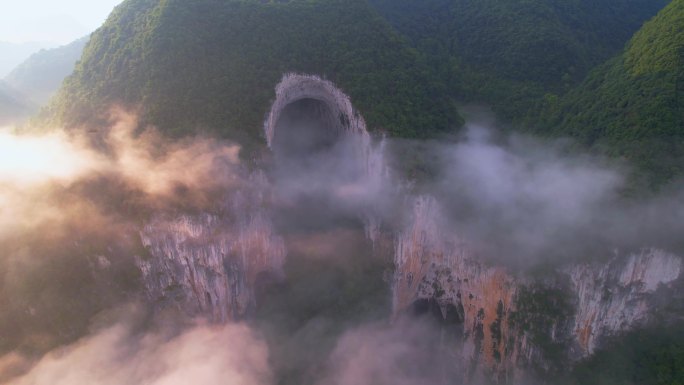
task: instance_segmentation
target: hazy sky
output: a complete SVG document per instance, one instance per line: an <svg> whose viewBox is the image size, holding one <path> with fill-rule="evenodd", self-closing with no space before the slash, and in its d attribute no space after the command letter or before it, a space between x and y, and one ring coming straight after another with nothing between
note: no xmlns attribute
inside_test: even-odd
<svg viewBox="0 0 684 385"><path fill-rule="evenodd" d="M124 0L0 0L0 41L19 43L33 41L52 42L62 44L68 43L91 32L101 25L113 8Z"/></svg>

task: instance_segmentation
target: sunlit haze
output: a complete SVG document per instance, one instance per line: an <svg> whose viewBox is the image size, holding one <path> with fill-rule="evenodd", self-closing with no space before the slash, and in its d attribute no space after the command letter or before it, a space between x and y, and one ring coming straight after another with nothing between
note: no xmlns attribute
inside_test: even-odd
<svg viewBox="0 0 684 385"><path fill-rule="evenodd" d="M7 183L33 183L42 181L67 179L76 176L87 168L89 157L87 152L77 148L73 143L68 142L62 134L55 134L38 137L12 135L6 132L0 132L0 151L3 155L0 159L0 184Z"/></svg>
<svg viewBox="0 0 684 385"><path fill-rule="evenodd" d="M684 385L684 4L681 0L0 0L0 385L613 385L617 384Z"/></svg>
<svg viewBox="0 0 684 385"><path fill-rule="evenodd" d="M59 45L68 43L91 32L100 26L115 6L122 2L122 0L99 0L95 1L83 0L65 0L61 1L37 0L14 1L10 0L0 0L0 41L15 43L21 43L33 41L47 42Z"/></svg>

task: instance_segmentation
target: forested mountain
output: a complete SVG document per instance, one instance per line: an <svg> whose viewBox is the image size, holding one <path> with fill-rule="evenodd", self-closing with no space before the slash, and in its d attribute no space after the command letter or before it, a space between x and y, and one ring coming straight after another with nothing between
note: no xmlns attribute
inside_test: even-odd
<svg viewBox="0 0 684 385"><path fill-rule="evenodd" d="M38 105L44 104L59 88L64 79L73 72L74 66L81 56L84 47L89 38L85 37L61 47L39 51L28 58L5 77L5 82Z"/></svg>
<svg viewBox="0 0 684 385"><path fill-rule="evenodd" d="M504 119L546 135L571 136L588 145L603 144L610 153L632 159L657 180L666 180L680 172L682 147L674 138L681 130L679 57L681 38L676 29L681 1L675 1L636 35L622 55L601 66L606 60L618 55L635 31L665 5L667 0L591 1L534 0L513 2L460 0L401 0L235 1L202 0L193 2L146 0L128 0L118 7L86 47L83 59L44 115L70 126L99 119L113 103L139 110L143 124L153 124L176 136L201 129L251 143L260 142L261 125L277 82L287 72L315 73L331 79L349 94L371 128L406 137L428 137L441 132L451 132L462 124L452 100L486 102Z"/></svg>
<svg viewBox="0 0 684 385"><path fill-rule="evenodd" d="M0 125L5 125L15 123L29 116L31 112L33 112L31 105L23 99L23 97L1 80L0 83Z"/></svg>
<svg viewBox="0 0 684 385"><path fill-rule="evenodd" d="M125 373L110 383L152 383L170 367L203 368L205 356L158 366L168 352L196 351L167 343L183 337L180 331L244 324L264 344L264 380L246 381L250 384L446 384L663 385L684 384L684 204L682 190L656 189L684 173L684 0L382 0L124 0L89 39L35 55L0 84L0 127L24 117L35 108L21 93L45 99L59 77L71 72L39 116L25 128L65 127L68 134L26 139L0 185L11 187L0 196L9 209L0 238L7 257L0 259L0 359L0 383L7 353L19 352L29 371L77 352L80 357L40 381L57 383L72 370L94 373L96 384L104 373ZM94 365L84 359L102 334L99 325L129 311L119 306L131 302L131 331ZM246 357L252 344L230 336L209 346L206 356L218 365L216 384L228 379L222 352ZM117 132L107 114L118 105L138 115L140 127L158 127L158 132ZM592 149L630 161L641 174L634 178L609 159L593 156ZM15 166L49 152L43 176ZM500 127L568 141L496 133ZM457 136L464 122L456 107L462 103L471 131ZM399 137L377 142L368 131ZM140 361L137 349L149 350L152 358ZM239 360L237 372L250 372L252 366ZM240 159L236 159L234 141L241 145Z"/></svg>
<svg viewBox="0 0 684 385"><path fill-rule="evenodd" d="M591 384L601 385L614 384L652 384L657 385L680 384L684 378L684 338L683 325L679 323L664 328L648 329L629 333L619 338L614 338L607 342L605 347L590 358L578 364L564 380L558 381L560 385Z"/></svg>
<svg viewBox="0 0 684 385"><path fill-rule="evenodd" d="M33 42L21 43L13 43L0 41L0 77L3 77L32 54L49 45L48 43Z"/></svg>
<svg viewBox="0 0 684 385"><path fill-rule="evenodd" d="M422 53L431 67L448 85L450 94L458 99L482 101L492 104L496 112L515 126L548 136L571 137L586 145L594 146L612 155L623 157L636 164L646 183L657 186L681 173L684 160L682 96L683 15L681 1L674 1L663 10L669 1L573 1L543 0L511 2L456 0L399 1L369 0Z"/></svg>
<svg viewBox="0 0 684 385"><path fill-rule="evenodd" d="M568 1L563 0L503 1L493 0L369 0L394 26L411 40L438 70L442 80L446 80L452 93L463 99L490 102L505 118L519 118L526 114L527 108L546 93L562 93L584 78L591 68L618 53L631 36L642 24L667 4L667 0L633 0L627 1L589 0Z"/></svg>
<svg viewBox="0 0 684 385"><path fill-rule="evenodd" d="M621 54L593 71L581 85L559 100L549 99L537 131L551 135L570 136L588 145L598 145L619 156L623 156L636 163L656 185L684 171L684 0L674 0L635 35Z"/></svg>
<svg viewBox="0 0 684 385"><path fill-rule="evenodd" d="M73 76L68 78L57 101L52 105L48 114L67 124L77 124L94 118L114 102L139 108L143 122L160 126L169 133L180 134L202 129L218 132L225 136L257 138L275 86L285 72L316 73L333 81L349 94L371 128L385 130L393 134L414 137L449 131L460 126L462 122L439 79L433 76L414 49L363 0L292 1L286 2L200 0L191 2L184 1L128 0L115 10L103 27L94 33Z"/></svg>

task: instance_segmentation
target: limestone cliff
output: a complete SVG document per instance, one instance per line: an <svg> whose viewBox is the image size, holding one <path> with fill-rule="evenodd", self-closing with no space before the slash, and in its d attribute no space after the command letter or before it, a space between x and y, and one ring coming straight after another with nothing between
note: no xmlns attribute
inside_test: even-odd
<svg viewBox="0 0 684 385"><path fill-rule="evenodd" d="M479 262L466 243L456 235L446 232L441 220L441 212L438 202L430 197L418 197L413 204L413 216L404 230L395 239L395 274L393 284L395 314L406 311L418 300L431 299L438 303L444 316L450 311L456 311L463 338L460 361L469 372L468 376L481 372L493 374L501 380L511 380L521 369L530 366L549 367L543 346L539 346L540 333L545 333L549 343L558 343L559 348L566 348L567 358L582 358L592 353L602 338L628 330L648 321L653 315L653 293L660 288L667 290L681 277L682 259L663 250L649 249L625 256L615 256L607 263L579 264L559 269L541 284L534 279L512 274L502 267L490 266ZM550 296L554 293L568 297L569 313L554 318L556 299L540 301L540 296ZM542 318L554 320L545 324L534 323L534 311L549 312ZM539 301L536 308L525 301Z"/></svg>
<svg viewBox="0 0 684 385"><path fill-rule="evenodd" d="M414 196L405 188L390 183L383 157L383 144L372 146L362 117L355 112L348 97L331 83L314 76L286 74L276 89L276 97L265 123L265 136L271 148L277 135L294 135L278 123L280 114L291 104L303 99L312 99L322 103L316 116L323 120L323 126L339 131L339 138L351 139L350 163L363 172L341 182L332 178L333 188L320 189L330 194L327 201L345 207L345 213L362 220L375 257L392 256L395 272L390 280L394 316L419 309L427 303L436 307L441 318L448 319L449 334L459 336L453 341L456 365L461 368L466 380L484 376L506 383L517 383L531 369L548 373L594 352L603 339L646 323L653 318L656 292L672 290L682 275L682 258L665 251L651 248L630 254L609 256L604 262L579 263L551 268L540 277L485 263L475 252L476 248L450 229L439 202L432 196ZM139 234L149 255L137 259L150 300L156 304L176 306L191 315L200 315L222 322L242 317L255 305L255 294L261 277L280 274L286 255L285 241L277 233L271 219L275 212L296 199L281 199L278 189L282 181L272 180L257 171L237 190L228 192L213 212L158 215L146 224ZM284 210L280 213L313 214L305 201L293 211ZM377 196L394 201L393 206L379 208ZM410 213L404 223L386 223L402 216L404 212ZM294 192L311 190L311 186L301 185ZM309 180L305 175L294 182L301 184ZM387 211L401 211L401 216L388 215ZM283 176L293 179L288 168ZM344 198L356 203L344 205ZM340 157L335 161L346 162L348 158Z"/></svg>
<svg viewBox="0 0 684 385"><path fill-rule="evenodd" d="M223 322L244 316L254 305L257 281L263 274L280 275L286 252L283 240L274 231L269 218L261 206L265 204L264 197L253 190L235 192L229 199L231 204L216 213L187 214L155 218L144 226L140 233L143 244L150 254L147 258L138 257L137 262L142 274L148 297L155 304L176 306L191 315L203 315L215 321Z"/></svg>

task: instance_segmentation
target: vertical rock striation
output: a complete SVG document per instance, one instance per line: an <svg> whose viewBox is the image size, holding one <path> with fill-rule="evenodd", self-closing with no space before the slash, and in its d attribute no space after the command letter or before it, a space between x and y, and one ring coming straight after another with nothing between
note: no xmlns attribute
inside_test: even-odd
<svg viewBox="0 0 684 385"><path fill-rule="evenodd" d="M393 293L394 314L407 310L418 299L433 299L438 303L444 316L450 307L458 314L463 337L461 353L462 364L471 375L481 364L494 371L508 363L503 358L508 357L510 361L515 361L516 352L510 350L506 343L512 333L509 329L508 317L514 300L517 286L515 279L502 268L486 266L475 260L467 244L456 236L446 233L441 218L441 208L434 198L423 196L415 199L413 203L413 216L408 226L396 237L395 252L395 273Z"/></svg>
<svg viewBox="0 0 684 385"><path fill-rule="evenodd" d="M341 196L364 202L354 207L365 223L366 237L372 241L376 255L393 254L395 269L392 284L394 315L420 308L421 303L436 304L448 327L457 329L458 338L457 359L466 379L482 375L507 383L515 383L529 367L549 371L556 367L550 360L562 360L562 365L593 353L603 339L646 323L652 318L657 291L671 289L681 277L682 258L662 250L648 249L625 256L615 256L606 263L577 264L556 269L541 278L512 273L504 267L488 265L479 260L472 246L449 229L438 201L430 196L413 197L397 187L387 195L389 175L383 157L383 141L377 148L372 146L362 117L355 112L348 97L331 83L315 76L287 74L276 88L276 98L264 126L267 143L271 146L281 112L290 104L307 97L325 103L325 127L342 132L356 142L353 161L363 162L365 174L343 186ZM226 193L226 200L212 213L159 215L145 225L140 235L149 255L136 258L150 299L155 303L176 306L191 315L205 315L219 323L244 316L255 303L255 292L262 276L282 273L286 249L283 239L275 233L271 218L270 192L277 184L272 185L263 174L256 173L240 189ZM410 219L399 229L383 215L397 208L377 208L377 195L397 202L402 195L409 204Z"/></svg>
<svg viewBox="0 0 684 385"><path fill-rule="evenodd" d="M682 259L674 255L658 249L646 249L626 257L615 257L607 264L583 264L574 266L568 269L578 301L573 331L583 355L593 353L602 337L624 331L647 320L652 314L651 300L654 293L661 285L668 286L680 277L682 266Z"/></svg>
<svg viewBox="0 0 684 385"><path fill-rule="evenodd" d="M255 288L261 276L265 274L280 275L286 252L282 238L275 234L270 219L262 206L266 203L260 186L253 190L236 192L229 200L231 204L216 213L184 214L171 217L160 216L147 223L140 233L143 244L149 253L148 257L137 257L149 299L156 304L176 306L190 315L202 315L220 323L243 316L255 303ZM256 180L263 184L263 177L258 176Z"/></svg>
<svg viewBox="0 0 684 385"><path fill-rule="evenodd" d="M531 365L546 368L550 366L544 347L537 344L541 332L550 344L570 341L575 353L567 352L567 357L577 359L591 354L605 337L629 330L646 322L653 316L653 296L657 289L670 287L681 277L682 259L663 250L649 249L626 256L615 257L607 263L579 264L556 271L545 278L542 285L530 277L514 276L502 267L489 266L478 261L466 242L445 229L439 204L434 198L423 196L413 200L413 215L406 227L396 236L394 257L393 304L395 314L407 311L416 301L428 299L435 301L440 307L445 318L449 312L456 312L463 335L460 359L467 377L486 372L503 382L511 382L521 369ZM548 304L557 303L554 292L569 297L569 314L552 315L559 310L550 308ZM550 314L528 314L532 311L542 311ZM531 305L522 301L539 301ZM539 319L547 320L539 325ZM526 329L532 324L533 330Z"/></svg>

